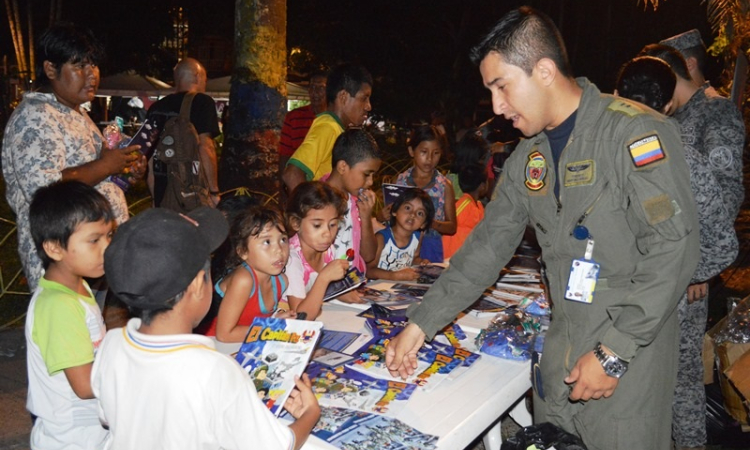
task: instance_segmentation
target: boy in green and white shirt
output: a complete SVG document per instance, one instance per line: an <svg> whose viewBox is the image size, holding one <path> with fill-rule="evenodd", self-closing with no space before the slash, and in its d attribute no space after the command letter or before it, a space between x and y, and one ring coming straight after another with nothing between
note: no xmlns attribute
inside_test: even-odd
<svg viewBox="0 0 750 450"><path fill-rule="evenodd" d="M28 311L25 330L27 345L27 361L29 382L27 408L36 418L31 434L31 449L100 449L108 433L99 422L97 404L91 389L90 376L95 353L106 332L100 309L83 277L98 278L104 274L103 254L111 239L114 228L114 218L108 201L93 188L80 182L71 181L57 183L38 189L30 206L30 226L35 245L46 271L33 295Z"/></svg>

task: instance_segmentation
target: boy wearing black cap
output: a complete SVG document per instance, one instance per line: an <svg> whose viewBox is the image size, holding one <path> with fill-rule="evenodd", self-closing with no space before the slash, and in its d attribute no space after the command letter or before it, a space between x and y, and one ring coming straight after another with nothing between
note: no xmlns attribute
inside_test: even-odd
<svg viewBox="0 0 750 450"><path fill-rule="evenodd" d="M34 292L27 313L25 329L29 386L26 407L36 418L31 434L31 449L86 449L101 448L107 434L97 418L97 407L90 380L92 365L106 331L101 312L84 277L97 278L104 274L103 256L113 232L115 221L109 202L94 188L77 181L55 183L41 188L35 194L29 208L30 231L45 272Z"/></svg>
<svg viewBox="0 0 750 450"><path fill-rule="evenodd" d="M245 448L288 449L301 447L319 417L320 410L307 377L297 381L297 388L284 407L298 420L286 428L261 402L250 378L232 359L215 351L212 339L190 333L207 312L211 301L210 253L224 241L229 227L220 211L202 206L186 215L159 208L150 209L128 221L118 231L105 255L104 265L111 291L141 316L130 320L125 328L112 330L102 342L101 358L96 361L92 374L92 388L100 403L101 418L110 426L109 448L206 449L213 448L238 449Z"/></svg>

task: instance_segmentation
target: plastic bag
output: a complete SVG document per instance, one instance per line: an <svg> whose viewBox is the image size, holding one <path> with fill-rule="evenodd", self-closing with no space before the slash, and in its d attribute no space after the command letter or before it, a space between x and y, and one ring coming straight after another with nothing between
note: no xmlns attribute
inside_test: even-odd
<svg viewBox="0 0 750 450"><path fill-rule="evenodd" d="M515 307L511 307L496 315L490 322L487 328L482 330L476 339L475 343L482 353L511 360L524 361L530 359L535 337L541 330L540 317L531 315Z"/></svg>
<svg viewBox="0 0 750 450"><path fill-rule="evenodd" d="M587 448L579 437L565 431L549 422L546 422L541 424L525 427L518 431L515 436L509 438L503 442L501 450L544 450L553 448L556 450L587 450Z"/></svg>
<svg viewBox="0 0 750 450"><path fill-rule="evenodd" d="M750 342L750 297L747 297L738 303L727 317L725 327L713 338L716 345L726 342L737 343L746 343Z"/></svg>

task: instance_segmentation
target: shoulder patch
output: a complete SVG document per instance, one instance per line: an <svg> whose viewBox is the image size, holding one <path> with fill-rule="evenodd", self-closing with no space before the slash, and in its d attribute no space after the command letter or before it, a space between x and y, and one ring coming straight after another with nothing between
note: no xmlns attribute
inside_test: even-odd
<svg viewBox="0 0 750 450"><path fill-rule="evenodd" d="M545 180L547 172L546 159L539 151L534 151L528 155L528 159L525 170L525 178L526 176L525 186L532 191L538 191L545 186Z"/></svg>
<svg viewBox="0 0 750 450"><path fill-rule="evenodd" d="M657 134L653 134L640 139L628 145L628 149L632 160L636 168L641 168L658 161L666 158L666 154L664 152Z"/></svg>
<svg viewBox="0 0 750 450"><path fill-rule="evenodd" d="M611 111L622 113L630 117L633 117L640 114L644 113L644 110L634 103L622 100L623 99L616 98L608 105L607 109Z"/></svg>

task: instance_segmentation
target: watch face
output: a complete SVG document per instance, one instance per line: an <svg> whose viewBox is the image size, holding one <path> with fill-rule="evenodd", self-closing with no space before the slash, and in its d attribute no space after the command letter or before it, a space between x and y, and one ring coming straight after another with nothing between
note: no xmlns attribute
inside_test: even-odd
<svg viewBox="0 0 750 450"><path fill-rule="evenodd" d="M606 371L608 375L618 378L624 374L627 369L627 366L623 364L617 359L610 359L607 364Z"/></svg>

